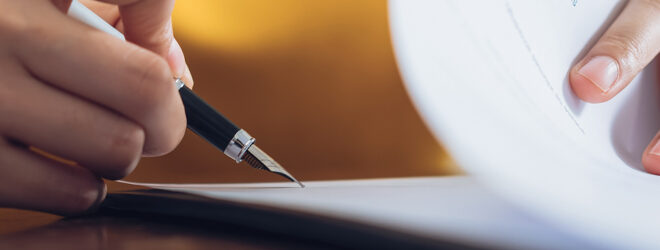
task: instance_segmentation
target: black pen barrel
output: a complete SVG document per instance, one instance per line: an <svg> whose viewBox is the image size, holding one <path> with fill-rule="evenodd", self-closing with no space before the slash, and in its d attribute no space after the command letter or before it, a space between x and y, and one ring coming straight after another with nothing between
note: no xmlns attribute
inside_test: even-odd
<svg viewBox="0 0 660 250"><path fill-rule="evenodd" d="M180 95L184 104L188 128L218 148L224 152L227 146L234 136L240 129L223 115L199 97L190 89L183 85L179 90Z"/></svg>

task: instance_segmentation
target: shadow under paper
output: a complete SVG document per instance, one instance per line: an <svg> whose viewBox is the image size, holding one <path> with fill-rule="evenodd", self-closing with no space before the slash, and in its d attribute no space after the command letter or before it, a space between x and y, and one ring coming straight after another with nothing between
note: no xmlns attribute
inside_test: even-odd
<svg viewBox="0 0 660 250"><path fill-rule="evenodd" d="M655 62L648 66L646 71L641 72L628 88L634 88L633 92L625 102L619 111L617 112L611 132L611 141L618 156L628 165L637 170L644 171L641 161L642 156L645 149L660 128L660 87L658 89L657 62Z"/></svg>

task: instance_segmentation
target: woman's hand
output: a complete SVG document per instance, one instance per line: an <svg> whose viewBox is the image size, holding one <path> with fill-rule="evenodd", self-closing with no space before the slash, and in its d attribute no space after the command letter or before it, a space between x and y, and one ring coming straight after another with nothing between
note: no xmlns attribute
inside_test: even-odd
<svg viewBox="0 0 660 250"><path fill-rule="evenodd" d="M574 66L570 73L570 79L571 85L576 95L585 101L595 103L605 102L611 99L627 86L634 77L654 59L660 50L660 0L630 0L620 15L583 59ZM645 168L649 173L660 174L660 132L655 137L644 152L642 162Z"/></svg>
<svg viewBox="0 0 660 250"><path fill-rule="evenodd" d="M101 178L118 179L130 174L142 155L153 156L165 154L174 149L184 134L186 122L183 106L173 83L173 77L181 77L192 83L180 48L172 36L171 17L174 0L104 0L108 3L82 1L126 34L127 43L86 25L65 15L71 0L0 0L0 4L5 11L0 17L0 130L0 206L32 209L62 214L82 213L100 203L105 196L105 186ZM44 151L61 159L44 155Z"/></svg>

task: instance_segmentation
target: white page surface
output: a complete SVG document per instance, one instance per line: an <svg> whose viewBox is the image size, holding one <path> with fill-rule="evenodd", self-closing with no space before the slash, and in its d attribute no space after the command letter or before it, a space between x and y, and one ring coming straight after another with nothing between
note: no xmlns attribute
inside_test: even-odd
<svg viewBox="0 0 660 250"><path fill-rule="evenodd" d="M594 241L620 247L659 248L660 244L657 234L660 230L660 177L643 173L640 163L642 152L659 127L658 92L654 71L645 71L625 90L611 101L603 104L587 104L577 99L571 92L567 78L568 71L620 11L623 5L618 1L580 1L574 6L572 1L533 1L521 0L499 1L394 1L390 4L390 18L396 53L401 71L410 93L427 123L465 169L489 186L514 202L564 229Z"/></svg>
<svg viewBox="0 0 660 250"><path fill-rule="evenodd" d="M544 247L563 248L585 248L594 246L562 232L539 221L494 195L471 177L423 177L415 178L304 182L306 188L299 188L295 183L220 184L170 184L126 183L161 189L191 193L216 199L272 207L350 221L438 240L449 240L474 246L524 249Z"/></svg>

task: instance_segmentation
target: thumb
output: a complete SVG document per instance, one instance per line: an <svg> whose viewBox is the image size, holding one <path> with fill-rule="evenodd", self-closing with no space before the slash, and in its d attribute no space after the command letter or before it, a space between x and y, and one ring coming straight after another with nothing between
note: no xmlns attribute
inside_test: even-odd
<svg viewBox="0 0 660 250"><path fill-rule="evenodd" d="M171 21L171 16L174 5L174 0L101 0L104 2L112 3L118 5L125 37L129 41L154 52L164 58L167 57L173 36Z"/></svg>
<svg viewBox="0 0 660 250"><path fill-rule="evenodd" d="M658 54L660 47L660 0L631 0L616 20L583 59L574 66L569 75L571 86L577 96L585 101L595 103L604 102L612 98L628 85L631 80Z"/></svg>
<svg viewBox="0 0 660 250"><path fill-rule="evenodd" d="M118 5L121 18L120 25L127 40L139 46L147 49L159 55L163 58L167 60L174 77L181 77L188 86L192 88L192 79L180 46L173 36L171 15L174 7L174 0L101 0L101 1Z"/></svg>

